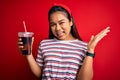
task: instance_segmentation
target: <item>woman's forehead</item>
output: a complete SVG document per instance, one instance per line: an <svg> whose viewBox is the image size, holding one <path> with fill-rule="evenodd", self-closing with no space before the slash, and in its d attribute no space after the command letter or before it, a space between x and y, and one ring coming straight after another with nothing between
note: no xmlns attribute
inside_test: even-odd
<svg viewBox="0 0 120 80"><path fill-rule="evenodd" d="M50 22L58 21L62 20L66 20L67 18L66 13L61 11L57 11L57 12L52 13L50 17Z"/></svg>

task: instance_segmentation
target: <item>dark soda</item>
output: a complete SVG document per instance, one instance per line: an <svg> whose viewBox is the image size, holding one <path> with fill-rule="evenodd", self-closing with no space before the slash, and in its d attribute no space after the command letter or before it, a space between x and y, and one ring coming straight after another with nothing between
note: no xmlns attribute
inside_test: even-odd
<svg viewBox="0 0 120 80"><path fill-rule="evenodd" d="M22 43L23 48L21 49L20 49L23 55L27 55L31 54L31 49L32 41L32 37L19 37L22 39L23 45Z"/></svg>

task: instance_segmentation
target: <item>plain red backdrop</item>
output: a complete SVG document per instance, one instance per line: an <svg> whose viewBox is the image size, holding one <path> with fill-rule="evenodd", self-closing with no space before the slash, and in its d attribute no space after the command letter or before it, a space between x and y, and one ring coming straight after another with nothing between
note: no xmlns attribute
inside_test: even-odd
<svg viewBox="0 0 120 80"><path fill-rule="evenodd" d="M120 47L119 49L120 42L119 44L120 38L119 34L120 20L120 1L118 0L42 0L0 0L0 80L37 80L30 70L26 60L24 56L21 55L19 51L17 46L18 32L20 31L24 31L24 30L22 22L24 19L26 22L27 27L28 31L30 31L34 32L35 42L34 40L33 50L33 54L35 58L36 58L38 46L40 41L48 37L48 26L47 13L49 9L52 5L54 3L62 3L68 6L71 10L76 22L79 33L83 39L84 41L88 42L90 38L91 35L94 35L106 27L109 26L111 27L111 32L103 39L100 42L97 46L95 52L96 52L96 56L94 59L94 79L92 80L120 80L120 74L119 76L120 68L120 64L119 60L120 56L119 51Z"/></svg>

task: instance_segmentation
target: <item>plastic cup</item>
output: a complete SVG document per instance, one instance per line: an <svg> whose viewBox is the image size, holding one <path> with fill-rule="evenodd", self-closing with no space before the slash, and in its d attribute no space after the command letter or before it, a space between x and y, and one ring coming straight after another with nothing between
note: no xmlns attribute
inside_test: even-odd
<svg viewBox="0 0 120 80"><path fill-rule="evenodd" d="M19 50L21 51L23 55L27 55L31 54L32 50L32 38L34 34L33 32L18 32L18 37L21 38L21 42L23 42L22 46L24 47Z"/></svg>

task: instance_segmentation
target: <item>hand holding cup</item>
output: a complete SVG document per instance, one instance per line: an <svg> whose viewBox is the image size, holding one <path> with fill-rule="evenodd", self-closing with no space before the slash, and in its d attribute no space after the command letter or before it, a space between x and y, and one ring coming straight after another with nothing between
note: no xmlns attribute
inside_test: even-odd
<svg viewBox="0 0 120 80"><path fill-rule="evenodd" d="M20 50L23 55L28 55L32 53L32 45L33 41L32 37L33 39L33 34L35 33L31 32L19 32L18 35L19 39L18 37L18 46Z"/></svg>

